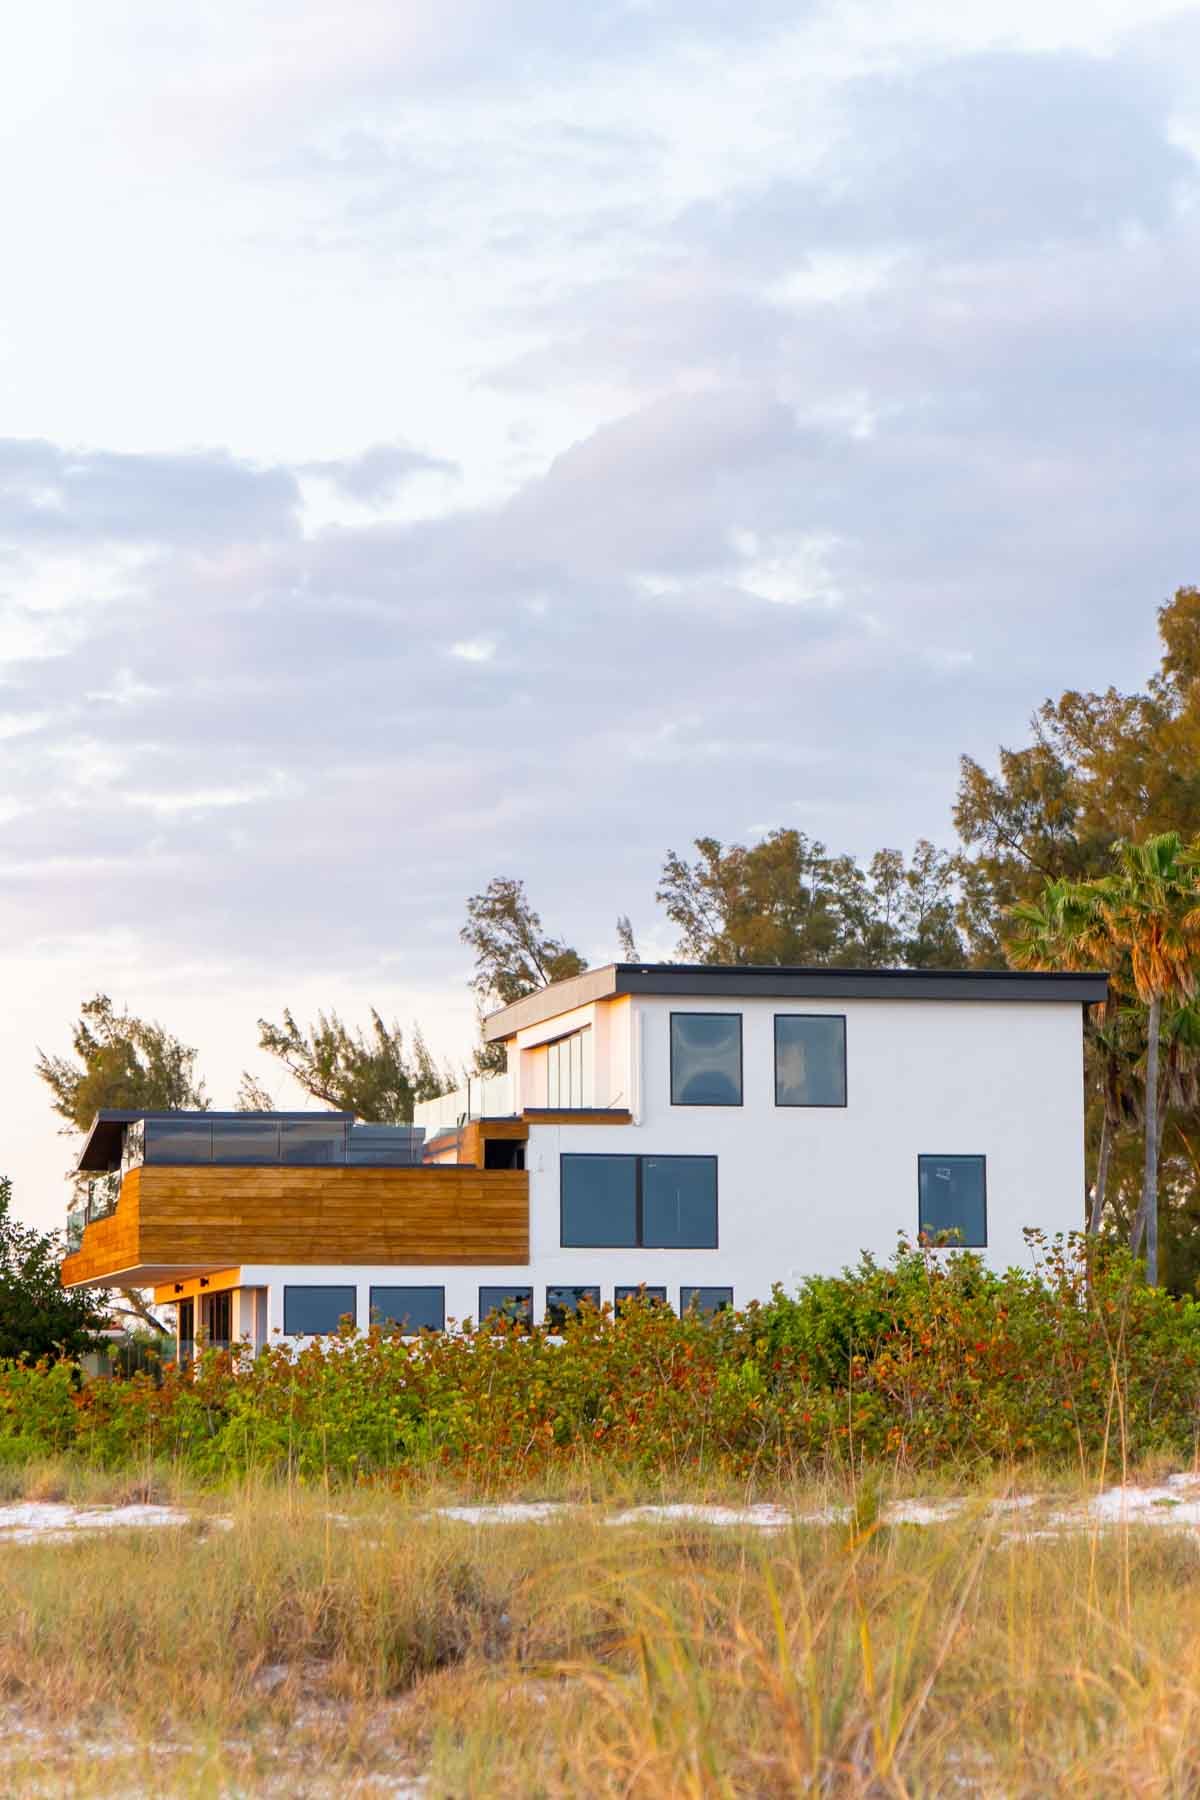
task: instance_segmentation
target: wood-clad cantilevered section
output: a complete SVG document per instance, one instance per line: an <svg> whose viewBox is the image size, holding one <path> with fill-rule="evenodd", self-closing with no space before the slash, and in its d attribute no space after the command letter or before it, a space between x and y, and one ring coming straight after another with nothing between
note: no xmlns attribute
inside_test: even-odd
<svg viewBox="0 0 1200 1800"><path fill-rule="evenodd" d="M489 1170L452 1166L390 1167L176 1166L147 1164L126 1174L115 1213L86 1227L80 1248L62 1263L62 1285L147 1285L246 1264L521 1265L529 1259L528 1175L522 1170Z"/></svg>

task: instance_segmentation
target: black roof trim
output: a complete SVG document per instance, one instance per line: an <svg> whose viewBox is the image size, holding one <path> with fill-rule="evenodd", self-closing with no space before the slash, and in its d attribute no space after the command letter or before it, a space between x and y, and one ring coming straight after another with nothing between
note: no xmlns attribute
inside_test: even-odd
<svg viewBox="0 0 1200 1800"><path fill-rule="evenodd" d="M627 994L703 998L968 1000L1097 1003L1107 999L1108 977L1102 972L870 969L780 966L643 964L612 964L550 985L492 1014L484 1023L485 1040L495 1042L593 1001Z"/></svg>
<svg viewBox="0 0 1200 1800"><path fill-rule="evenodd" d="M138 1121L164 1119L249 1122L267 1120L290 1122L354 1122L354 1114L334 1111L223 1111L144 1108L119 1109L108 1108L98 1111L89 1127L76 1166L77 1173L111 1170L120 1160L124 1126Z"/></svg>

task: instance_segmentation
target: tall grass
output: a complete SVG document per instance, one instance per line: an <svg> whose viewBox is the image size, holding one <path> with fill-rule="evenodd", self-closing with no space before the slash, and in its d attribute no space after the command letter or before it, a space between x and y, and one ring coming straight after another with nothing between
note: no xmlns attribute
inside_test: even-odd
<svg viewBox="0 0 1200 1800"><path fill-rule="evenodd" d="M1200 1791L1200 1573L1193 1533L1135 1530L1044 1538L1022 1533L1021 1516L975 1513L935 1530L881 1527L866 1502L848 1527L802 1528L769 1539L699 1528L612 1526L601 1509L550 1526L466 1527L372 1492L334 1503L318 1492L250 1485L226 1500L233 1524L0 1550L0 1697L25 1729L44 1732L41 1750L10 1734L0 1758L0 1792L214 1794L385 1792L380 1780L421 1771L433 1797L604 1793L654 1796L1187 1795Z"/></svg>

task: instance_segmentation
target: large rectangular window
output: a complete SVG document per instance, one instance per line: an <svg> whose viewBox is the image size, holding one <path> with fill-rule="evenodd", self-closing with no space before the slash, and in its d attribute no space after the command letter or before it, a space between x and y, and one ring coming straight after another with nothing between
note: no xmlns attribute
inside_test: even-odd
<svg viewBox="0 0 1200 1800"><path fill-rule="evenodd" d="M710 1316L720 1311L733 1308L733 1287L715 1286L682 1286L680 1291L681 1312L685 1313L693 1307L702 1316Z"/></svg>
<svg viewBox="0 0 1200 1800"><path fill-rule="evenodd" d="M587 1027L547 1044L547 1107L551 1109L581 1109L593 1106L593 1052L591 1027Z"/></svg>
<svg viewBox="0 0 1200 1800"><path fill-rule="evenodd" d="M983 1248L987 1243L986 1158L981 1155L920 1155L918 1161L919 1207L918 1214L918 1235L935 1243L944 1242L949 1247Z"/></svg>
<svg viewBox="0 0 1200 1800"><path fill-rule="evenodd" d="M647 1247L676 1248L717 1248L717 1158L701 1156L641 1157L641 1244Z"/></svg>
<svg viewBox="0 0 1200 1800"><path fill-rule="evenodd" d="M284 1289L284 1331L286 1335L317 1335L337 1332L343 1318L348 1316L353 1323L357 1322L357 1289L352 1285L287 1285Z"/></svg>
<svg viewBox="0 0 1200 1800"><path fill-rule="evenodd" d="M585 1301L599 1309L600 1301L600 1290L598 1285L576 1286L553 1285L546 1288L546 1321L552 1330L560 1329L570 1315L578 1312Z"/></svg>
<svg viewBox="0 0 1200 1800"><path fill-rule="evenodd" d="M718 1237L717 1196L717 1158L705 1156L641 1157L627 1155L565 1154L560 1157L561 1244L565 1247L717 1248Z"/></svg>
<svg viewBox="0 0 1200 1800"><path fill-rule="evenodd" d="M387 1329L395 1329L410 1336L423 1329L442 1331L445 1327L445 1290L443 1286L372 1286L370 1290L370 1321Z"/></svg>
<svg viewBox="0 0 1200 1800"><path fill-rule="evenodd" d="M670 1021L671 1101L673 1105L741 1106L743 1091L742 1058L742 1019L740 1014L689 1013L672 1013Z"/></svg>
<svg viewBox="0 0 1200 1800"><path fill-rule="evenodd" d="M533 1291L531 1286L500 1285L480 1286L478 1319L481 1324L493 1315L528 1326L533 1325Z"/></svg>
<svg viewBox="0 0 1200 1800"><path fill-rule="evenodd" d="M841 1015L775 1015L775 1099L778 1106L811 1107L844 1107L846 1103L846 1020Z"/></svg>
<svg viewBox="0 0 1200 1800"><path fill-rule="evenodd" d="M567 1247L631 1246L637 1244L637 1158L632 1156L571 1154L560 1157L561 1243Z"/></svg>

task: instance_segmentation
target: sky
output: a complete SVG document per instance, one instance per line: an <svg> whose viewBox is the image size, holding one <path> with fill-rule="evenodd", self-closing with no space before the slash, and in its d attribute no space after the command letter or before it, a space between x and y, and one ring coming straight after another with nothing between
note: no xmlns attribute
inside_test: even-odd
<svg viewBox="0 0 1200 1800"><path fill-rule="evenodd" d="M444 0L435 8L388 0L42 0L9 19L0 66L0 1078L6 1096L0 1154L23 1217L58 1223L71 1156L32 1069L36 1048L65 1051L80 1002L99 989L196 1044L214 1104L230 1106L243 1067L296 1104L256 1050L257 1018L328 1009L420 1021L439 1055L461 1064L474 1041L463 902L497 874L523 877L547 925L597 962L616 956L615 915L629 913L644 957L673 950L652 896L664 855L704 833L743 843L785 825L862 856L924 836L950 844L958 757L1022 741L1034 705L1067 686L1139 686L1155 663L1155 606L1200 575L1195 529L1200 160L1200 13L1151 0L593 0Z"/></svg>

